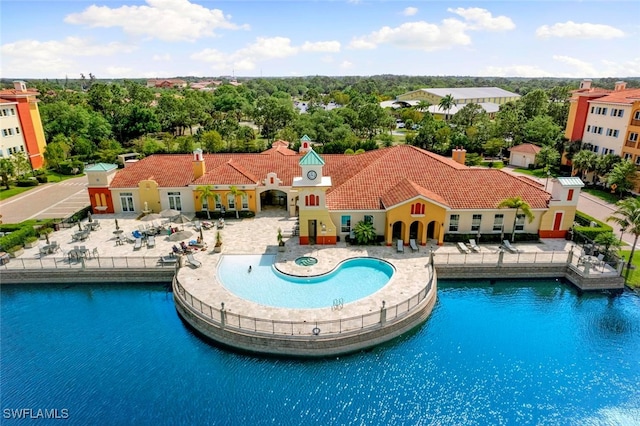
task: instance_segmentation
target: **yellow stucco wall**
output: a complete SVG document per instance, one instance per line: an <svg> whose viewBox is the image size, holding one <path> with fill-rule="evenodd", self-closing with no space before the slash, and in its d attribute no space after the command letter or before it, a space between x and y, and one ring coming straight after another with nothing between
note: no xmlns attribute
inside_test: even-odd
<svg viewBox="0 0 640 426"><path fill-rule="evenodd" d="M142 180L138 183L140 207L140 210L144 210L146 201L148 209L155 213L159 213L161 204L160 203L160 197L159 188L157 182L153 180Z"/></svg>
<svg viewBox="0 0 640 426"><path fill-rule="evenodd" d="M574 222L576 210L576 206L566 205L561 205L559 206L550 206L548 210L544 213L541 218L539 230L542 231L549 231L553 230L554 221L556 212L564 212L560 228L560 230L565 231L570 229Z"/></svg>
<svg viewBox="0 0 640 426"><path fill-rule="evenodd" d="M255 189L246 189L241 191L246 193L248 198L248 209L256 214L257 210L256 193ZM215 190L214 192L220 196L220 203L224 206L227 211L236 211L229 209L227 195L231 192L228 190ZM199 194L199 191L193 190L194 204L196 211L202 211L202 200ZM209 211L215 211L215 201L212 196L208 201ZM236 196L236 208L241 211L243 211L241 201L241 196Z"/></svg>
<svg viewBox="0 0 640 426"><path fill-rule="evenodd" d="M570 106L564 135L566 139L571 139L571 134L572 134L575 123L578 105L578 101L570 102Z"/></svg>
<svg viewBox="0 0 640 426"><path fill-rule="evenodd" d="M385 229L385 241L387 245L392 244L393 234L393 224L400 221L404 224L402 228L402 239L408 244L410 237L410 227L413 222L418 221L423 225L417 228L419 233L417 240L418 244L427 244L427 228L430 222L435 221L434 234L434 238L438 240L438 245L443 243L444 234L442 226L446 217L446 209L436 204L431 203L425 199L416 199L411 201L397 206L387 211L387 221ZM419 202L425 204L425 211L424 215L411 215L411 205Z"/></svg>
<svg viewBox="0 0 640 426"><path fill-rule="evenodd" d="M45 136L41 119L38 107L37 102L30 102L29 105L30 109L30 113L32 120L35 132L36 139L40 154L43 154L46 147L46 143Z"/></svg>

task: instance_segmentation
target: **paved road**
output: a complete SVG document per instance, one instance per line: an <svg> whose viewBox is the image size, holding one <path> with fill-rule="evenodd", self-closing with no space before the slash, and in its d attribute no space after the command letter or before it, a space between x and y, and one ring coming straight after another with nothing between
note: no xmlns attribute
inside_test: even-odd
<svg viewBox="0 0 640 426"><path fill-rule="evenodd" d="M8 199L0 202L0 211L3 223L18 223L25 220L34 218L41 219L64 218L89 205L90 205L87 189L88 184L86 176L69 179L59 183L49 183Z"/></svg>

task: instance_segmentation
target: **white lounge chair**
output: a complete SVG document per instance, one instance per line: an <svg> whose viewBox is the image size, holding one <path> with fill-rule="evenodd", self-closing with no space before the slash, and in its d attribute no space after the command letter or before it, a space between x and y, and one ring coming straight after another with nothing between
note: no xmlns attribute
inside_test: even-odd
<svg viewBox="0 0 640 426"><path fill-rule="evenodd" d="M176 264L178 259L176 256L172 255L167 255L169 256L161 256L159 260L159 262L163 265L167 264L170 265L174 265Z"/></svg>
<svg viewBox="0 0 640 426"><path fill-rule="evenodd" d="M404 243L402 239L398 239L397 242L397 252L404 252Z"/></svg>
<svg viewBox="0 0 640 426"><path fill-rule="evenodd" d="M469 241L469 245L472 251L473 250L475 252L480 252L481 250L479 246L477 244L475 239L470 239Z"/></svg>
<svg viewBox="0 0 640 426"><path fill-rule="evenodd" d="M502 245L505 249L511 253L518 253L519 251L516 247L512 246L509 240L503 240L503 244Z"/></svg>
<svg viewBox="0 0 640 426"><path fill-rule="evenodd" d="M410 239L410 244L409 244L412 251L415 252L419 250L415 239Z"/></svg>
<svg viewBox="0 0 640 426"><path fill-rule="evenodd" d="M147 237L147 248L151 248L155 247L155 237L151 235Z"/></svg>
<svg viewBox="0 0 640 426"><path fill-rule="evenodd" d="M134 246L134 250L137 250L141 248L142 246L142 238L136 238L135 241Z"/></svg>
<svg viewBox="0 0 640 426"><path fill-rule="evenodd" d="M457 245L458 248L462 253L469 254L471 253L471 251L464 243L460 242L458 242Z"/></svg>
<svg viewBox="0 0 640 426"><path fill-rule="evenodd" d="M202 263L194 258L193 254L186 254L187 262L188 263L196 268L199 268L202 264Z"/></svg>

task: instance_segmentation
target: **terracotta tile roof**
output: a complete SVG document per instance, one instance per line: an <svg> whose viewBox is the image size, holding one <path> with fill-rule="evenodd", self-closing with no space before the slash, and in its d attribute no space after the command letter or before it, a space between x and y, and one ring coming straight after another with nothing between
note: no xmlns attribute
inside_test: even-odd
<svg viewBox="0 0 640 426"><path fill-rule="evenodd" d="M527 143L522 143L524 144L517 145L509 149L510 152L517 152L526 153L537 154L541 149L542 148L538 146L533 144Z"/></svg>
<svg viewBox="0 0 640 426"><path fill-rule="evenodd" d="M330 210L377 210L394 205L419 195L455 209L493 209L506 197L520 196L535 209L546 208L550 195L544 191L538 183L524 180L497 169L469 168L452 160L409 145L398 146L371 151L356 155L329 154L321 156L325 163L323 174L332 178L332 187L327 192L327 205ZM111 184L112 188L137 187L137 182L154 176L160 186L169 187L209 184L261 185L267 174L274 171L284 186L291 186L294 177L301 176L298 155L284 155L273 149L261 154L204 154L207 174L194 181L192 174L192 155L153 155L119 171Z"/></svg>
<svg viewBox="0 0 640 426"><path fill-rule="evenodd" d="M281 140L276 140L278 141L273 142L271 148L267 150L262 152L261 154L266 155L270 155L276 153L283 155L298 155L298 153L288 148L289 142Z"/></svg>
<svg viewBox="0 0 640 426"><path fill-rule="evenodd" d="M16 104L16 102L14 101L7 100L3 99L0 99L0 103Z"/></svg>
<svg viewBox="0 0 640 426"><path fill-rule="evenodd" d="M41 94L35 89L32 89L28 88L27 91L24 91L12 89L8 89L0 90L0 97L7 97L12 98L31 95L37 95Z"/></svg>
<svg viewBox="0 0 640 426"><path fill-rule="evenodd" d="M628 89L624 90L614 91L607 95L594 100L588 101L591 103L615 103L630 104L640 99L640 89Z"/></svg>

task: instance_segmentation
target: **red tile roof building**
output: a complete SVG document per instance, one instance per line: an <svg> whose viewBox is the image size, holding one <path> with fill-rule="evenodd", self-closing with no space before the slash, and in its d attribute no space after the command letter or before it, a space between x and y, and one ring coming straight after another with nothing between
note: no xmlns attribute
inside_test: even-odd
<svg viewBox="0 0 640 426"><path fill-rule="evenodd" d="M536 213L536 221L522 225L519 230L528 233L549 231L547 236L562 236L573 222L572 207L562 203L563 192L560 184L557 194L549 194L536 182L519 178L497 169L471 168L452 160L409 145L401 145L354 155L330 154L319 156L312 151L303 156L289 149L286 142L280 141L273 144L272 148L260 154L216 154L202 155L201 151L190 155L152 155L117 172L109 187L114 201L129 196L138 212L145 201L155 212L167 208L177 196L184 211L200 211L203 207L196 187L209 186L220 195L221 203L215 208L237 206L257 213L268 205L280 207L286 214L300 216L300 239L302 243L320 239L318 228L322 225L325 234L321 243L332 243L339 237L349 237L356 223L361 220L372 220L378 232L390 244L393 237L407 241L412 237L423 245L429 240L443 241L445 233L472 233L508 233L516 212L497 208L505 198L521 196ZM558 209L549 207L552 200L563 205L563 219L554 230L552 220L544 215ZM229 186L235 186L245 193L241 201L229 196ZM124 211L119 203L115 203L115 212ZM312 154L317 162L303 161ZM504 228L495 229L498 222L504 223Z"/></svg>

